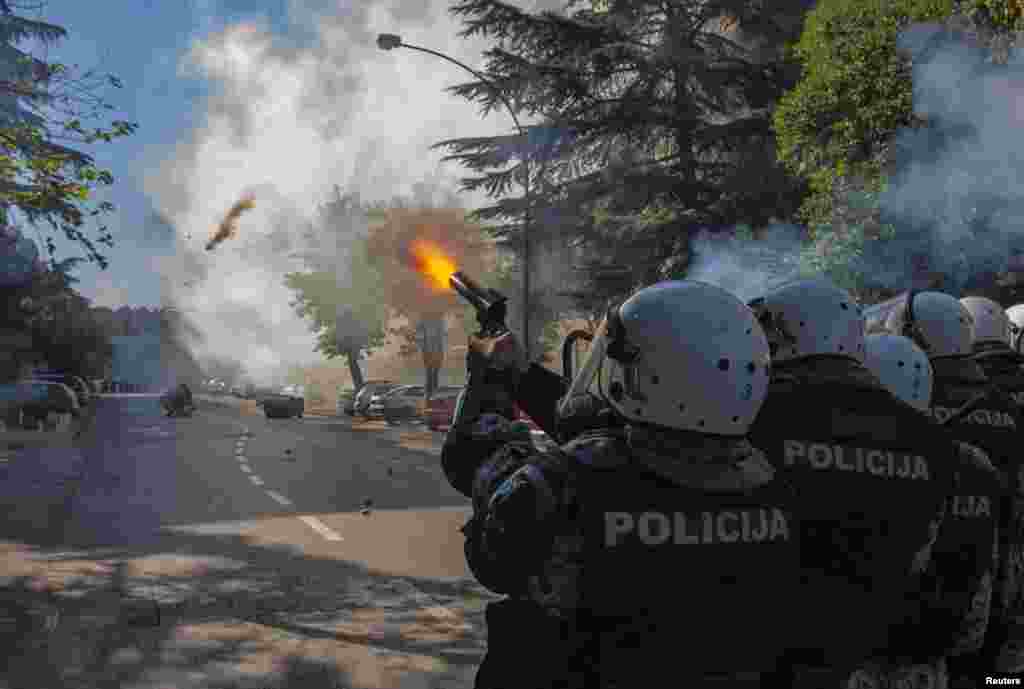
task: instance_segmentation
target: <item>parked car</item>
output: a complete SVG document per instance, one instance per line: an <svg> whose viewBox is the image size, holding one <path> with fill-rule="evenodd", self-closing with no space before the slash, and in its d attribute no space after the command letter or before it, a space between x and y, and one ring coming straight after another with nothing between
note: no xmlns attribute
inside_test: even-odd
<svg viewBox="0 0 1024 689"><path fill-rule="evenodd" d="M459 393L462 388L458 388L453 391L449 391L442 394L436 394L427 404L425 412L428 428L435 431L444 431L448 429L452 422ZM516 406L515 410L517 420L526 422L532 431L537 431L541 430L532 419Z"/></svg>
<svg viewBox="0 0 1024 689"><path fill-rule="evenodd" d="M51 381L61 383L67 386L73 390L81 407L85 407L89 405L93 398L93 394L88 384L80 377L55 371L37 371L31 375L30 380Z"/></svg>
<svg viewBox="0 0 1024 689"><path fill-rule="evenodd" d="M425 387L421 385L411 385L398 388L381 396L377 402L371 403L370 412L371 416L381 415L388 424L396 424L403 420L407 420L422 417L426 401Z"/></svg>
<svg viewBox="0 0 1024 689"><path fill-rule="evenodd" d="M345 415L350 416L354 416L355 410L355 405L356 391L351 388L339 390L336 406L336 412L338 416Z"/></svg>
<svg viewBox="0 0 1024 689"><path fill-rule="evenodd" d="M426 404L424 413L427 425L432 430L439 431L448 427L453 416L458 396L463 388L459 387L440 388Z"/></svg>
<svg viewBox="0 0 1024 689"><path fill-rule="evenodd" d="M367 381L359 391L356 396L354 414L358 416L368 417L369 411L369 407L373 396L381 392L392 390L400 386L400 384L389 381Z"/></svg>
<svg viewBox="0 0 1024 689"><path fill-rule="evenodd" d="M261 404L266 418L289 418L295 416L302 418L304 414L305 403L303 386L285 386L280 393L264 397Z"/></svg>
<svg viewBox="0 0 1024 689"><path fill-rule="evenodd" d="M366 414L367 418L383 418L383 401L388 397L392 395L397 394L412 386L408 385L398 385L395 387L386 389L371 395L370 402Z"/></svg>
<svg viewBox="0 0 1024 689"><path fill-rule="evenodd" d="M76 418L80 417L82 411L76 393L67 385L54 381L29 379L18 382L13 392L15 402L20 408L22 424L24 429L36 429L41 423L45 423L50 414L69 415Z"/></svg>

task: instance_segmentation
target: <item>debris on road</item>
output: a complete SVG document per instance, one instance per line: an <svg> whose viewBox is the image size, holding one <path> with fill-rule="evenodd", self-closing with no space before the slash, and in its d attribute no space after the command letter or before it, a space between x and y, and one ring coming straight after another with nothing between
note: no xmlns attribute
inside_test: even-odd
<svg viewBox="0 0 1024 689"><path fill-rule="evenodd" d="M365 498L362 504L362 509L359 511L365 516L370 514L373 504L373 500L370 498Z"/></svg>

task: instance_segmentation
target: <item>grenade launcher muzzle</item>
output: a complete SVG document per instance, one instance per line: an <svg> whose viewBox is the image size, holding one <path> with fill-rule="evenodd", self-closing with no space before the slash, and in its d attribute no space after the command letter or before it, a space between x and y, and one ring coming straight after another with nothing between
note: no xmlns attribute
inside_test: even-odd
<svg viewBox="0 0 1024 689"><path fill-rule="evenodd" d="M475 309L481 336L490 337L497 337L510 331L505 323L507 312L507 297L492 289L483 287L461 272L455 272L449 278L450 285L460 296L471 304Z"/></svg>

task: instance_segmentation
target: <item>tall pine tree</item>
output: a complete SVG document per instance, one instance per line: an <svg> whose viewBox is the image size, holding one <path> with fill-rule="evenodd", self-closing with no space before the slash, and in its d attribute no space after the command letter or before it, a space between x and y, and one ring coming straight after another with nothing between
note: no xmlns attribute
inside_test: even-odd
<svg viewBox="0 0 1024 689"><path fill-rule="evenodd" d="M533 235L538 242L555 241L576 247L579 261L586 266L585 311L638 286L685 273L690 235L700 227L725 228L741 222L756 227L790 215L800 202L801 188L776 165L770 118L773 105L794 77L778 48L796 33L806 0L777 3L769 13L758 0L610 0L603 2L569 2L565 13L524 11L497 0L464 0L451 10L466 23L461 35L496 39L496 46L488 51L485 74L497 88L477 80L451 88L455 94L481 103L484 114L502 106L498 91L531 121L524 134L447 140L436 144L477 174L462 181L466 190L484 189L497 202L476 212L478 218L495 222L494 233L517 246L526 202L531 209ZM530 174L531 198L510 195L523 174Z"/></svg>

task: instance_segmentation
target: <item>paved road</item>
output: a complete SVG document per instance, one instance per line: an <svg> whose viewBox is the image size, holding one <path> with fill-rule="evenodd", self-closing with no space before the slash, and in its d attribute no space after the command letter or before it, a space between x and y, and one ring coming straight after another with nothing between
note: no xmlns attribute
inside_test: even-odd
<svg viewBox="0 0 1024 689"><path fill-rule="evenodd" d="M260 416L243 416L233 409L205 409L192 418L172 419L162 416L155 397L125 396L99 400L94 423L81 447L81 457L67 460L84 474L68 506L70 513L61 536L65 544L83 546L118 546L146 544L167 528L194 533L256 533L260 539L277 540L403 574L438 577L466 575L458 529L464 519L467 501L449 487L438 468L438 442L429 433L384 429L372 424L353 432L347 422L311 419L268 420ZM363 512L367 499L373 502L368 514Z"/></svg>
<svg viewBox="0 0 1024 689"><path fill-rule="evenodd" d="M76 620L36 634L19 630L16 639L46 638L19 655L22 686L211 686L213 675L232 686L468 686L483 643L482 604L488 594L467 578L459 529L467 513L467 501L447 485L439 468L439 438L426 431L386 429L374 423L353 428L346 421L309 418L270 420L229 407L205 407L192 418L168 419L161 414L156 397L120 395L97 400L93 423L75 448L16 455L3 470L0 499L12 506L3 523L0 574L41 576L57 588L61 620ZM320 679L304 684L310 672Z"/></svg>

